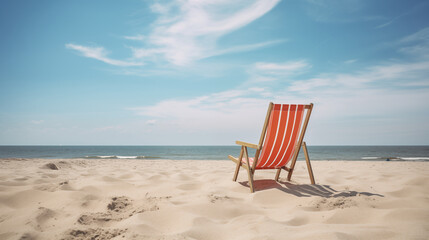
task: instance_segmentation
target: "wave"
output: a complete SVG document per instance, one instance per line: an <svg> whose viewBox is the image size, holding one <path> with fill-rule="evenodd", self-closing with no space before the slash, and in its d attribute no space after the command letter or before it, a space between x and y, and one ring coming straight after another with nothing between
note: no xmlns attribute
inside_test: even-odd
<svg viewBox="0 0 429 240"><path fill-rule="evenodd" d="M151 156L124 156L114 155L111 155L107 156L86 156L83 158L94 159L154 159L159 158L161 157Z"/></svg>
<svg viewBox="0 0 429 240"><path fill-rule="evenodd" d="M388 160L386 161L395 160L400 160L400 158L396 157L361 157L362 160Z"/></svg>
<svg viewBox="0 0 429 240"><path fill-rule="evenodd" d="M429 161L429 157L401 157L400 159L404 160L413 161Z"/></svg>
<svg viewBox="0 0 429 240"><path fill-rule="evenodd" d="M429 157L361 157L362 160L376 160L381 161L379 160L390 161L429 161Z"/></svg>

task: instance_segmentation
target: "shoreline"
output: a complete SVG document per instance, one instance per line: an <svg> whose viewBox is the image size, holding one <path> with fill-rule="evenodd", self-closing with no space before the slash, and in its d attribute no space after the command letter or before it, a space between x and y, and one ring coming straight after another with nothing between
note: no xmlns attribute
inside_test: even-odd
<svg viewBox="0 0 429 240"><path fill-rule="evenodd" d="M237 146L0 146L0 158L27 158L64 159L76 159L80 158L95 159L132 159L136 158L141 159L160 159L183 160L191 159L214 160L228 160L228 155L238 156L241 147ZM369 160L375 160L384 161L388 159L393 161L402 160L410 161L414 160L423 161L429 161L429 146L307 146L311 160L315 161L324 160L348 160L352 161ZM255 155L254 149L249 149L249 155ZM301 159L303 159L303 153L300 153Z"/></svg>
<svg viewBox="0 0 429 240"><path fill-rule="evenodd" d="M226 159L177 159L155 158L124 158L126 157L110 158L86 157L66 158L44 158L36 157L32 158L28 157L7 157L3 158L0 158L0 161L24 161L28 160L45 161L57 161L80 160L84 160L88 161L97 160L103 160L107 161L114 160L134 161L132 160L139 161L205 161L203 162L212 161L220 161L231 162L231 160L224 158ZM357 160L350 159L346 160L332 159L311 159L311 162L425 162L429 163L429 160L419 158L413 159L391 158L393 159L355 159ZM305 159L300 157L296 160L299 162L305 162Z"/></svg>
<svg viewBox="0 0 429 240"><path fill-rule="evenodd" d="M429 234L429 175L429 162L405 161L359 161L319 160L311 161L317 185L311 185L305 163L298 161L291 182L286 181L287 172L282 172L279 183L274 181L275 170L256 170L255 175L255 193L251 194L247 185L247 172L241 168L237 183L232 181L235 166L233 162L225 160L194 160L84 159L0 159L0 239L90 239L96 236L107 239L282 239L286 236L295 239L327 238L332 239L366 238L397 239L425 239Z"/></svg>

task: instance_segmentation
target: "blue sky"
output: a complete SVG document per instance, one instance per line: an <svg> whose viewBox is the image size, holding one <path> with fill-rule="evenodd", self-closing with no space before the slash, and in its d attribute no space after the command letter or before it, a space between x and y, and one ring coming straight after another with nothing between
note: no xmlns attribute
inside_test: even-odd
<svg viewBox="0 0 429 240"><path fill-rule="evenodd" d="M315 103L306 139L308 145L429 145L429 1L371 0L307 0L297 1L260 0L120 1L37 1L5 0L0 9L0 145L59 145L231 145L238 139L257 143L269 101L284 103Z"/></svg>

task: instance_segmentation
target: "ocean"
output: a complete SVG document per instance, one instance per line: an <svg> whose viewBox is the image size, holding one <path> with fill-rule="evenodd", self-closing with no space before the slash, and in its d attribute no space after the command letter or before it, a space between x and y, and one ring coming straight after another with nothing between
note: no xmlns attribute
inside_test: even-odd
<svg viewBox="0 0 429 240"><path fill-rule="evenodd" d="M165 159L174 160L228 160L228 155L239 156L240 146L0 146L0 158L33 158L62 159L71 158L104 159L157 159L161 160ZM429 146L308 146L309 154L311 160L347 160L354 161L358 160L373 161L429 161ZM305 155L301 152L298 160L303 160ZM249 149L249 156L254 155L254 150Z"/></svg>

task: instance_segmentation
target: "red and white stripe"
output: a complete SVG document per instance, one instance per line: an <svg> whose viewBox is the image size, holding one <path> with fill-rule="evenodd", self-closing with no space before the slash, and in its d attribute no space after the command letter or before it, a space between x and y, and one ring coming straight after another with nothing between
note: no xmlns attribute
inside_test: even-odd
<svg viewBox="0 0 429 240"><path fill-rule="evenodd" d="M274 104L271 113L263 146L262 151L255 169L268 169L279 168L286 165L291 159L298 140L300 129L301 131L301 125L305 108L305 105L300 105ZM250 158L250 164L252 164L254 159Z"/></svg>

